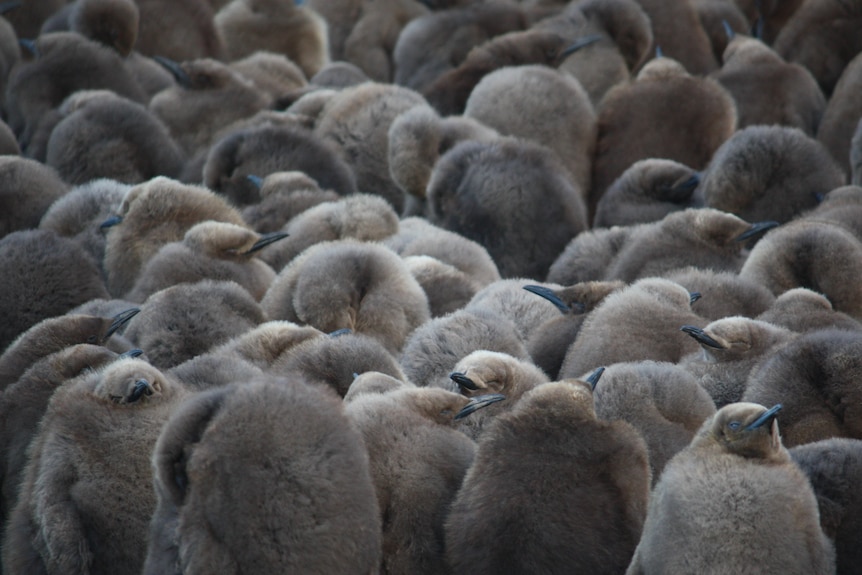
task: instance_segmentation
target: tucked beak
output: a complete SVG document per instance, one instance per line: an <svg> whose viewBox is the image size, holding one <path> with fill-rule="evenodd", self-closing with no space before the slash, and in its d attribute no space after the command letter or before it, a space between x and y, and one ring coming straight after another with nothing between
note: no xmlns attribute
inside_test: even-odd
<svg viewBox="0 0 862 575"><path fill-rule="evenodd" d="M695 326L685 325L680 328L680 330L686 333L695 339L699 343L706 346L717 349L724 349L724 346L703 331L704 330Z"/></svg>
<svg viewBox="0 0 862 575"><path fill-rule="evenodd" d="M527 291L535 294L549 301L555 306L564 314L573 313L573 308L568 305L562 300L550 289L546 287L537 285L527 285L522 288ZM581 305L582 309L584 307L582 303Z"/></svg>
<svg viewBox="0 0 862 575"><path fill-rule="evenodd" d="M741 242L764 233L769 230L779 226L779 222L773 221L766 221L762 222L753 223L750 228L735 238L735 241Z"/></svg>
<svg viewBox="0 0 862 575"><path fill-rule="evenodd" d="M170 72L176 80L177 84L186 89L190 89L192 84L191 79L181 65L175 61L162 56L153 56L153 59Z"/></svg>
<svg viewBox="0 0 862 575"><path fill-rule="evenodd" d="M259 191L262 187L264 179L256 175L246 175L246 179L251 182Z"/></svg>
<svg viewBox="0 0 862 575"><path fill-rule="evenodd" d="M285 232L274 232L262 235L260 239L246 252L248 254L253 253L275 242L288 237L289 234Z"/></svg>
<svg viewBox="0 0 862 575"><path fill-rule="evenodd" d="M456 383L461 387L471 391L476 391L479 389L473 381L463 373L459 372L450 373L449 378Z"/></svg>
<svg viewBox="0 0 862 575"><path fill-rule="evenodd" d="M352 333L352 330L349 328L344 328L333 331L327 334L329 337L334 338L338 337Z"/></svg>
<svg viewBox="0 0 862 575"><path fill-rule="evenodd" d="M560 60L564 59L573 53L604 38L600 35L591 35L579 39L562 50L559 56Z"/></svg>
<svg viewBox="0 0 862 575"><path fill-rule="evenodd" d="M141 311L140 308L131 308L120 313L113 317L113 320L105 334L102 340L107 340L116 332Z"/></svg>
<svg viewBox="0 0 862 575"><path fill-rule="evenodd" d="M596 386L600 379L606 368L604 367L599 367L586 379L586 383L590 384L592 390L595 390Z"/></svg>
<svg viewBox="0 0 862 575"><path fill-rule="evenodd" d="M454 419L458 420L463 418L478 410L497 402L507 398L501 394L488 394L471 398L468 404L464 407L455 415Z"/></svg>
<svg viewBox="0 0 862 575"><path fill-rule="evenodd" d="M144 353L142 349L137 348L133 348L119 355L117 359L135 358L140 357Z"/></svg>
<svg viewBox="0 0 862 575"><path fill-rule="evenodd" d="M690 305L701 299L702 295L700 292L690 292Z"/></svg>
<svg viewBox="0 0 862 575"><path fill-rule="evenodd" d="M99 227L102 230L115 226L123 221L123 217L118 215L110 217L101 223Z"/></svg>

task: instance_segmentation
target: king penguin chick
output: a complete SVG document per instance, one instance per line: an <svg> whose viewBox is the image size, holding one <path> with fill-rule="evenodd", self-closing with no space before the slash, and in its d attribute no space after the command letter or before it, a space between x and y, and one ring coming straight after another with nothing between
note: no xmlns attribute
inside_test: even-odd
<svg viewBox="0 0 862 575"><path fill-rule="evenodd" d="M507 138L487 143L467 141L456 145L437 162L428 185L428 218L431 223L460 234L480 244L488 250L503 277L517 277L544 278L551 264L571 238L587 228L587 213L581 190L572 184L567 169L542 146L528 141Z"/></svg>
<svg viewBox="0 0 862 575"><path fill-rule="evenodd" d="M806 476L793 461L781 441L775 417L781 405L769 409L754 403L734 403L726 406L705 422L689 445L669 462L652 493L641 540L626 574L633 575L685 572L714 572L747 574L808 574L827 575L835 572L834 548L821 529L816 499Z"/></svg>
<svg viewBox="0 0 862 575"><path fill-rule="evenodd" d="M264 178L274 173L294 171L302 172L322 189L332 190L341 195L350 195L358 191L355 177L350 167L338 154L334 147L325 143L306 128L294 125L265 125L236 130L226 135L211 147L202 170L203 182L207 187L226 197L235 204L246 206L253 205L262 199L261 190L250 180L250 176Z"/></svg>
<svg viewBox="0 0 862 575"><path fill-rule="evenodd" d="M280 0L233 0L219 10L214 19L215 26L224 42L226 55L229 60L237 60L261 51L283 54L299 65L306 77L310 78L329 63L329 51L326 21L318 13L301 3L287 2Z"/></svg>
<svg viewBox="0 0 862 575"><path fill-rule="evenodd" d="M639 432L646 442L653 486L659 478L667 462L677 453L688 445L703 423L715 413L716 409L711 397L686 370L668 362L640 361L612 364L606 368L594 392L595 407L597 418L607 421L621 420L630 424Z"/></svg>
<svg viewBox="0 0 862 575"><path fill-rule="evenodd" d="M152 364L161 369L168 369L179 364L253 328L266 320L265 313L248 292L236 283L228 281L203 280L195 283L181 283L154 293L141 305L141 312L124 334L132 343L145 350Z"/></svg>
<svg viewBox="0 0 862 575"><path fill-rule="evenodd" d="M513 322L506 317L486 309L468 310L462 309L444 316L430 320L415 330L408 339L400 356L400 363L408 379L418 386L440 387L452 391L458 391L459 387L448 377L458 362L476 350L485 350L503 353L523 361L529 361L529 356Z"/></svg>
<svg viewBox="0 0 862 575"><path fill-rule="evenodd" d="M286 95L305 90L308 86L308 80L300 67L295 63L282 54L263 51L258 51L240 60L231 63L230 67L252 82L258 89L262 91L274 102Z"/></svg>
<svg viewBox="0 0 862 575"><path fill-rule="evenodd" d="M493 395L470 399L458 394L435 388L405 388L382 394L367 394L350 401L345 410L362 435L368 453L382 521L383 551L381 572L391 574L446 574L452 572L446 562L443 528L447 513L473 460L476 444L455 428L458 422L472 411L503 396Z"/></svg>
<svg viewBox="0 0 862 575"><path fill-rule="evenodd" d="M658 221L670 213L690 208L703 207L701 199L694 193L700 182L700 174L688 167L676 161L652 158L635 162L612 183L597 203L593 226L597 228L604 227L621 226Z"/></svg>
<svg viewBox="0 0 862 575"><path fill-rule="evenodd" d="M471 92L464 110L464 116L472 118L504 135L530 140L552 149L569 172L572 181L585 197L590 187L591 170L597 132L595 112L586 92L575 78L544 66L526 65L499 69L484 76Z"/></svg>
<svg viewBox="0 0 862 575"><path fill-rule="evenodd" d="M856 487L862 475L862 441L840 438L833 438L794 447L789 450L791 456L808 477L817 498L822 529L835 543L837 574L842 575L857 575L862 572L862 556L858 543L862 527L862 498Z"/></svg>
<svg viewBox="0 0 862 575"><path fill-rule="evenodd" d="M616 179L638 160L650 158L661 158L679 162L696 170L704 169L719 146L733 134L736 128L736 109L731 95L714 80L690 76L678 61L667 58L658 58L648 62L638 74L634 82L620 85L609 91L599 107L598 132L589 205L593 213L600 198Z"/></svg>
<svg viewBox="0 0 862 575"><path fill-rule="evenodd" d="M824 146L798 129L779 126L750 126L735 133L717 150L704 174L698 192L709 207L729 212L749 221L772 220L784 223L801 213L816 206L820 195L845 184L845 176Z"/></svg>
<svg viewBox="0 0 862 575"><path fill-rule="evenodd" d="M562 288L554 289L536 285L524 286L524 289L547 300L559 310L562 314L546 321L534 330L526 341L527 350L533 362L552 378L557 378L568 349L575 340L586 316L610 294L626 285L620 281L609 282L584 282Z"/></svg>
<svg viewBox="0 0 862 575"><path fill-rule="evenodd" d="M79 313L75 313L48 318L36 324L20 335L0 354L0 391L15 383L21 375L37 361L68 347L79 344L101 345L106 346L117 352L126 352L127 348L119 338L112 340L112 336L123 328L141 310L132 307L126 309L112 317L103 317Z"/></svg>
<svg viewBox="0 0 862 575"><path fill-rule="evenodd" d="M4 155L0 160L0 215L0 239L15 231L31 229L39 226L39 222L52 205L66 195L69 189L54 169L31 159Z"/></svg>
<svg viewBox="0 0 862 575"><path fill-rule="evenodd" d="M836 311L829 300L823 295L806 288L795 288L787 291L778 296L770 307L755 318L800 333L828 328L834 328L862 331L862 323L842 312Z"/></svg>
<svg viewBox="0 0 862 575"><path fill-rule="evenodd" d="M187 231L182 241L166 244L148 260L142 269L133 289L128 293L128 300L142 303L153 293L180 283L192 283L205 279L236 282L248 291L257 302L262 299L276 275L272 268L256 256L260 250L288 236L283 232L261 235L245 227L225 222L207 221L195 225Z"/></svg>
<svg viewBox="0 0 862 575"><path fill-rule="evenodd" d="M825 329L804 334L772 354L751 372L743 399L747 401L759 402L768 401L780 396L787 412L782 415L784 443L789 447L832 437L849 437L862 440L862 390L857 383L862 375L862 332L836 329Z"/></svg>
<svg viewBox="0 0 862 575"><path fill-rule="evenodd" d="M275 270L281 270L303 251L315 244L327 241L354 239L365 242L373 242L380 241L396 233L399 225L398 216L389 203L380 196L368 194L354 194L335 201L322 203L308 209L299 214L281 229L289 237L261 255L261 259L269 264Z"/></svg>
<svg viewBox="0 0 862 575"><path fill-rule="evenodd" d="M767 45L756 39L735 34L724 51L722 68L712 75L733 97L736 104L739 129L758 124L777 125L799 128L809 137L815 137L822 117L826 108L826 99L812 74L805 68L798 64L786 62Z"/></svg>
<svg viewBox="0 0 862 575"><path fill-rule="evenodd" d="M771 232L754 247L739 273L741 277L757 281L772 291L777 296L795 287L805 287L822 294L828 298L836 310L844 312L858 320L862 320L862 284L858 281L862 274L862 242L842 226L826 222L799 220L786 224Z"/></svg>
<svg viewBox="0 0 862 575"><path fill-rule="evenodd" d="M575 342L569 348L558 377L562 379L579 376L600 366L621 362L644 360L666 361L675 363L688 353L696 351L699 347L678 330L681 325L701 326L708 323L692 311L691 305L693 297L686 288L671 281L659 278L644 278L607 296L602 302L586 319Z"/></svg>
<svg viewBox="0 0 862 575"><path fill-rule="evenodd" d="M548 375L528 360L521 360L504 353L482 350L477 350L458 361L449 377L458 387L459 392L467 397L476 399L487 394L502 394L506 399L461 422L460 430L476 440L500 414L511 411L524 395L534 388L549 381Z"/></svg>
<svg viewBox="0 0 862 575"><path fill-rule="evenodd" d="M389 375L378 372L370 371L358 375L351 384L343 399L346 405L363 396L370 395L382 395L396 390L411 389L417 387L412 384Z"/></svg>
<svg viewBox="0 0 862 575"><path fill-rule="evenodd" d="M45 230L29 230L15 232L0 239L0 269L4 270L0 284L0 333L0 354L20 334L42 320L63 314L75 307L93 299L109 297L99 270L92 258L74 241Z"/></svg>
<svg viewBox="0 0 862 575"><path fill-rule="evenodd" d="M746 389L746 383L750 373L779 349L796 338L798 334L786 329L762 321L736 316L731 316L714 321L702 328L682 325L681 330L698 342L702 349L681 359L679 365L694 375L700 384L710 395L718 407L741 401Z"/></svg>
<svg viewBox="0 0 862 575"><path fill-rule="evenodd" d="M258 182L252 177L259 189L260 201L244 208L242 214L247 224L259 233L264 234L279 231L292 219L307 209L322 203L338 200L341 196L334 191L321 189L315 181L300 171L273 172Z"/></svg>
<svg viewBox="0 0 862 575"><path fill-rule="evenodd" d="M112 295L121 296L133 288L142 267L164 244L182 240L186 232L197 223L212 220L243 225L243 220L238 211L214 193L201 187L188 186L161 176L133 188L127 193L120 207L118 216L109 219L102 224L102 228L108 228L104 265L108 280L107 284Z"/></svg>
<svg viewBox="0 0 862 575"><path fill-rule="evenodd" d="M146 538L142 537L155 507L156 497L150 487L153 475L149 460L161 428L184 393L181 387L146 362L135 359L126 359L112 363L98 372L57 389L52 397L33 445L18 502L8 525L3 557L4 571L36 573L75 572L130 574L141 572L146 553Z"/></svg>
<svg viewBox="0 0 862 575"><path fill-rule="evenodd" d="M637 0L650 19L653 32L653 43L651 48L653 52L659 50L671 58L681 63L691 75L704 75L714 70L718 65L713 55L710 42L698 16L694 3L690 0L675 0L669 3L655 0Z"/></svg>
<svg viewBox="0 0 862 575"><path fill-rule="evenodd" d="M270 318L306 323L326 332L346 328L377 338L391 353L398 353L410 333L430 318L427 297L398 255L381 245L350 240L318 243L305 251L280 272L262 301L262 306Z"/></svg>
<svg viewBox="0 0 862 575"><path fill-rule="evenodd" d="M847 65L858 53L862 52L862 37L857 33L862 22L862 6L857 2L837 3L824 0L817 0L803 3L788 21L775 40L773 45L775 49L785 60L803 65L812 72L827 97L831 95L836 84Z"/></svg>
<svg viewBox="0 0 862 575"><path fill-rule="evenodd" d="M487 311L510 320L516 325L516 335L523 341L527 341L536 330L547 321L558 316L558 311L535 297L534 292L526 291L525 287L536 283L532 280L517 278L500 280L490 284L477 293L465 309L470 312ZM554 290L563 288L563 286L550 283L538 284L539 289L547 289Z"/></svg>
<svg viewBox="0 0 862 575"><path fill-rule="evenodd" d="M299 378L307 382L330 387L343 397L347 394L357 376L369 371L381 373L402 381L408 381L394 356L375 338L346 330L339 330L322 337L310 337L290 349L272 362L268 372L281 377Z"/></svg>
<svg viewBox="0 0 862 575"><path fill-rule="evenodd" d="M140 14L140 26L136 49L144 55L165 57L178 61L186 61L203 58L222 58L224 51L224 46L214 22L214 9L208 0L135 0Z"/></svg>
<svg viewBox="0 0 862 575"><path fill-rule="evenodd" d="M855 96L862 90L862 51L846 67L839 80L824 112L817 134L817 138L827 148L846 174L851 174L850 155L850 148L855 129L862 117L862 105Z"/></svg>
<svg viewBox="0 0 862 575"><path fill-rule="evenodd" d="M77 92L66 99L58 110L62 118L52 131L46 149L46 164L55 168L60 176L71 185L80 185L98 178L107 178L130 184L137 184L157 176L178 177L185 158L163 124L142 105L104 90Z"/></svg>
<svg viewBox="0 0 862 575"><path fill-rule="evenodd" d="M685 286L692 292L700 293L702 297L697 303L697 312L699 316L711 321L730 316L740 316L755 318L774 305L776 298L766 287L752 280L740 277L736 272L720 272L694 267L686 267L664 274L665 278Z"/></svg>
<svg viewBox="0 0 862 575"><path fill-rule="evenodd" d="M810 220L827 221L840 224L849 230L862 241L862 187L853 185L854 186L844 186L834 189L824 196L816 208L802 215L801 218Z"/></svg>
<svg viewBox="0 0 862 575"><path fill-rule="evenodd" d="M510 412L499 416L480 438L475 459L452 506L446 525L446 552L454 572L482 574L505 573L622 573L639 539L647 505L650 483L647 450L643 440L631 426L621 421L607 422L596 419L590 384L576 379L542 384L523 396Z"/></svg>
<svg viewBox="0 0 862 575"><path fill-rule="evenodd" d="M103 264L107 242L104 230L100 228L100 224L119 211L123 199L132 186L106 179L96 179L86 184L75 187L53 203L43 216L39 224L40 229L52 231L59 235L74 240L98 263L104 275Z"/></svg>
<svg viewBox="0 0 862 575"><path fill-rule="evenodd" d="M363 575L377 572L381 559L381 533L379 513L367 455L361 436L345 415L341 400L332 392L294 380L267 378L198 394L178 409L166 424L153 452L154 483L158 502L151 524L145 575L173 574L180 565L184 573L222 573L248 568L264 573L313 572L335 575Z"/></svg>
<svg viewBox="0 0 862 575"><path fill-rule="evenodd" d="M355 174L357 187L361 192L382 195L391 205L400 214L404 206L404 194L391 178L389 167L388 135L390 127L399 114L425 103L421 95L411 90L399 86L369 82L341 90L329 100L317 118L314 133L336 149Z"/></svg>

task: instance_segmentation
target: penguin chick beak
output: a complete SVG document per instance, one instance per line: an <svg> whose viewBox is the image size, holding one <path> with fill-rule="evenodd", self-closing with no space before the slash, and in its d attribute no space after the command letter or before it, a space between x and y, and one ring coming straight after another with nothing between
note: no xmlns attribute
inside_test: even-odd
<svg viewBox="0 0 862 575"><path fill-rule="evenodd" d="M753 223L750 228L735 238L735 241L741 242L764 233L769 230L779 226L779 222L773 221L766 221L762 222Z"/></svg>
<svg viewBox="0 0 862 575"><path fill-rule="evenodd" d="M759 417L745 428L745 431L751 431L769 423L776 417L778 412L782 409L782 404L777 404L766 411Z"/></svg>
<svg viewBox="0 0 862 575"><path fill-rule="evenodd" d="M250 182L259 190L261 189L264 181L263 178L256 175L246 175L246 179Z"/></svg>
<svg viewBox="0 0 862 575"><path fill-rule="evenodd" d="M107 340L116 332L141 311L140 308L131 308L120 313L113 317L113 320L103 338L103 342Z"/></svg>
<svg viewBox="0 0 862 575"><path fill-rule="evenodd" d="M7 0L9 1L0 2L0 15L4 15L13 10L19 8L22 4L21 0Z"/></svg>
<svg viewBox="0 0 862 575"><path fill-rule="evenodd" d="M689 325L684 325L679 329L692 337L702 345L717 349L724 349L724 346L716 340L704 332L704 330L695 326Z"/></svg>
<svg viewBox="0 0 862 575"><path fill-rule="evenodd" d="M101 223L99 227L101 231L102 230L115 226L123 221L123 217L118 215L110 217Z"/></svg>
<svg viewBox="0 0 862 575"><path fill-rule="evenodd" d="M476 391L479 389L474 382L463 373L459 372L450 373L449 378L456 383L462 388L472 391Z"/></svg>
<svg viewBox="0 0 862 575"><path fill-rule="evenodd" d="M120 359L135 358L140 357L144 353L142 349L137 348L133 348L121 354L117 357L118 361Z"/></svg>
<svg viewBox="0 0 862 575"><path fill-rule="evenodd" d="M606 368L604 367L598 367L593 373L589 375L585 381L590 385L592 390L596 390L595 389L598 383Z"/></svg>
<svg viewBox="0 0 862 575"><path fill-rule="evenodd" d="M474 412L502 400L506 399L506 396L499 394L487 394L485 395L477 396L470 399L469 403L464 407L454 416L454 420L460 420Z"/></svg>
<svg viewBox="0 0 862 575"><path fill-rule="evenodd" d="M250 249L245 253L248 254L253 253L271 244L287 237L289 234L285 232L272 232L261 236L261 239L254 243Z"/></svg>
<svg viewBox="0 0 862 575"><path fill-rule="evenodd" d="M563 314L568 314L581 309L576 313L583 313L585 306L579 303L574 307L570 307L551 290L545 287L536 285L527 285L522 288L527 291L535 294L547 300L557 307Z"/></svg>
<svg viewBox="0 0 862 575"><path fill-rule="evenodd" d="M191 89L192 85L191 79L185 70L175 61L162 56L153 56L152 58L172 74L178 85L186 89Z"/></svg>
<svg viewBox="0 0 862 575"><path fill-rule="evenodd" d="M700 299L701 299L702 295L700 292L690 292L690 305L693 304Z"/></svg>
<svg viewBox="0 0 862 575"><path fill-rule="evenodd" d="M697 172L696 172L685 180L672 186L665 188L666 193L666 199L676 202L683 202L689 200L692 194L699 184L701 180L701 175Z"/></svg>
<svg viewBox="0 0 862 575"><path fill-rule="evenodd" d="M591 35L579 39L562 50L559 57L561 61L573 53L604 38L602 35Z"/></svg>
<svg viewBox="0 0 862 575"><path fill-rule="evenodd" d="M40 56L40 52L34 40L22 38L18 40L18 44L28 52L32 56L37 58Z"/></svg>
<svg viewBox="0 0 862 575"><path fill-rule="evenodd" d="M734 31L726 20L723 19L722 22L723 27L728 40L732 40L735 36L736 35Z"/></svg>
<svg viewBox="0 0 862 575"><path fill-rule="evenodd" d="M144 379L141 379L136 382L132 393L128 396L127 401L129 403L133 403L137 401L144 395L150 396L154 393L148 381Z"/></svg>
<svg viewBox="0 0 862 575"><path fill-rule="evenodd" d="M349 328L344 328L333 331L327 334L330 338L334 338L338 337L352 333L352 330Z"/></svg>

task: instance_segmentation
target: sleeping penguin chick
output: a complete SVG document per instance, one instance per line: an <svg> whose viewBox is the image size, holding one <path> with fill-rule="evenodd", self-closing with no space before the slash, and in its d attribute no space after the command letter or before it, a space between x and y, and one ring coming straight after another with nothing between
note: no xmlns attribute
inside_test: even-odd
<svg viewBox="0 0 862 575"><path fill-rule="evenodd" d="M727 404L741 401L749 375L761 363L783 346L796 338L798 334L791 331L762 321L736 316L731 316L714 321L703 328L682 325L681 330L698 342L702 349L681 359L679 365L695 376L700 384L709 394L719 409Z"/></svg>
<svg viewBox="0 0 862 575"><path fill-rule="evenodd" d="M596 418L590 384L576 379L542 384L522 397L510 412L498 416L479 440L476 456L447 518L445 533L447 554L454 573L496 574L622 573L640 537L649 495L650 476L646 446L637 432L627 423L601 421Z"/></svg>
<svg viewBox="0 0 862 575"><path fill-rule="evenodd" d="M398 352L411 332L430 318L427 297L398 255L382 245L351 240L318 243L305 251L280 272L262 301L262 305L270 319L281 319L309 324L325 332L346 328L374 337L392 353Z"/></svg>
<svg viewBox="0 0 862 575"><path fill-rule="evenodd" d="M705 422L689 446L670 460L652 493L642 537L627 571L627 575L647 575L663 573L707 573L828 575L836 572L833 546L821 529L816 499L807 478L793 461L782 444L775 418L781 404L769 409L754 403L734 403L726 406Z"/></svg>
<svg viewBox="0 0 862 575"><path fill-rule="evenodd" d="M780 396L787 412L782 414L784 443L789 447L832 437L847 437L862 439L862 391L858 383L862 373L862 332L833 329L823 329L804 334L772 354L750 373L743 399L747 401L768 402Z"/></svg>
<svg viewBox="0 0 862 575"><path fill-rule="evenodd" d="M516 330L515 335L526 342L536 330L547 321L557 317L559 312L540 298L535 297L535 291L527 290L527 286L536 285L536 281L522 278L499 280L488 285L477 293L465 309L470 312L485 311L507 318L515 324ZM552 290L563 289L564 286L550 283L537 284L539 288Z"/></svg>
<svg viewBox="0 0 862 575"><path fill-rule="evenodd" d="M687 0L675 0L668 2L653 0L637 0L649 18L653 33L651 52L661 51L682 64L691 75L705 75L717 68L717 62L713 55L710 42L698 16L694 2Z"/></svg>
<svg viewBox="0 0 862 575"><path fill-rule="evenodd" d="M0 239L0 294L0 350L4 350L17 336L42 320L60 315L92 299L109 297L99 270L92 258L73 240L61 237L51 231L43 230L16 231Z"/></svg>
<svg viewBox="0 0 862 575"><path fill-rule="evenodd" d="M140 26L136 48L141 53L148 56L162 56L178 61L185 61L203 58L222 58L224 51L223 42L214 24L215 7L207 0L135 0L140 14Z"/></svg>
<svg viewBox="0 0 862 575"><path fill-rule="evenodd" d="M544 278L552 262L574 236L587 228L587 216L581 190L572 184L566 169L544 146L522 140L503 138L487 143L468 141L456 145L437 162L428 185L428 218L431 223L460 234L482 245L494 259L502 277Z"/></svg>
<svg viewBox="0 0 862 575"><path fill-rule="evenodd" d="M546 321L534 330L526 341L527 349L533 362L552 378L557 378L568 348L576 339L585 318L596 307L611 293L626 286L620 280L609 282L584 282L562 288L554 289L536 285L524 286L524 289L547 300L559 310L561 314Z"/></svg>
<svg viewBox="0 0 862 575"><path fill-rule="evenodd" d="M418 256L408 256L403 258L410 272L422 288L428 299L431 318L440 317L464 307L482 287L463 272L451 265L429 256L420 255Z"/></svg>
<svg viewBox="0 0 862 575"><path fill-rule="evenodd" d="M840 224L849 230L862 241L862 186L851 185L839 187L832 190L824 196L816 208L802 215L800 219L827 221Z"/></svg>
<svg viewBox="0 0 862 575"><path fill-rule="evenodd" d="M248 179L252 179L258 187L260 199L257 203L247 206L241 212L247 224L261 234L280 231L285 224L305 210L321 203L338 200L341 196L333 190L322 190L314 180L300 171L273 172L257 183L258 176L247 176Z"/></svg>
<svg viewBox="0 0 862 575"><path fill-rule="evenodd" d="M631 236L646 223L624 226L616 226L609 228L594 228L580 233L569 242L552 264L549 270L546 281L566 285L590 281L601 281L604 277L609 263L613 261L626 244Z"/></svg>
<svg viewBox="0 0 862 575"><path fill-rule="evenodd" d="M178 385L146 362L135 359L124 359L70 385L59 387L52 397L33 445L19 498L8 527L4 549L4 572L57 572L133 574L141 572L146 552L146 538L142 536L155 509L156 499L151 487L153 479L150 456L162 426L185 393Z"/></svg>
<svg viewBox="0 0 862 575"><path fill-rule="evenodd" d="M658 58L648 62L641 70L633 82L619 85L609 91L600 105L598 119L598 132L589 205L593 213L600 198L616 179L638 160L650 158L662 158L679 162L696 170L704 169L719 146L733 134L736 128L736 109L731 95L714 80L689 75L678 61L667 58Z"/></svg>
<svg viewBox="0 0 862 575"><path fill-rule="evenodd" d="M187 231L182 241L166 244L148 260L142 269L133 289L127 294L128 300L142 302L155 292L180 283L192 283L205 279L233 281L245 288L258 302L262 299L276 275L272 268L257 257L260 250L287 237L285 232L262 235L242 226L224 222L206 221L195 225Z"/></svg>
<svg viewBox="0 0 862 575"><path fill-rule="evenodd" d="M836 328L862 331L862 323L842 312L836 311L829 300L821 294L806 288L795 288L787 291L777 297L769 308L755 318L800 333L828 328Z"/></svg>
<svg viewBox="0 0 862 575"><path fill-rule="evenodd" d="M692 325L701 326L708 323L694 312L691 305L694 298L686 288L671 281L659 278L644 278L607 296L595 310L589 314L583 324L576 340L569 348L558 377L562 379L579 376L602 365L608 365L619 362L643 360L667 361L675 363L688 353L697 351L698 345L679 331L680 325Z"/></svg>
<svg viewBox="0 0 862 575"><path fill-rule="evenodd" d="M592 227L604 227L621 226L658 221L670 213L688 208L702 207L702 200L693 193L700 183L700 174L681 163L669 160L651 158L635 162L613 182L599 200Z"/></svg>
<svg viewBox="0 0 862 575"><path fill-rule="evenodd" d="M34 160L12 156L0 156L0 238L19 230L25 230L38 227L41 219L50 209L54 203L63 198L70 190L54 169Z"/></svg>
<svg viewBox="0 0 862 575"><path fill-rule="evenodd" d="M773 220L783 224L801 213L815 207L818 202L818 194L823 194L845 184L845 176L824 146L798 129L781 126L750 126L735 133L717 150L703 176L698 192L709 207L729 212L749 221Z"/></svg>
<svg viewBox="0 0 862 575"><path fill-rule="evenodd" d="M702 297L697 303L697 312L699 316L712 321L731 316L741 316L755 318L770 308L775 302L776 298L766 287L752 280L740 277L737 273L728 271L723 272L694 267L685 267L663 274L665 278L685 286L692 292L700 293Z"/></svg>
<svg viewBox="0 0 862 575"><path fill-rule="evenodd" d="M107 178L130 184L137 184L158 176L178 177L185 158L163 124L142 105L104 90L78 91L65 100L58 110L62 118L52 131L47 146L45 163L56 169L63 180L73 185L80 185L97 178Z"/></svg>
<svg viewBox="0 0 862 575"><path fill-rule="evenodd" d="M261 255L261 259L270 265L272 269L280 271L305 249L317 243L346 239L354 239L365 242L373 242L382 240L398 231L398 216L389 203L379 196L368 194L354 194L332 202L321 203L300 213L281 229L288 237Z"/></svg>
<svg viewBox="0 0 862 575"><path fill-rule="evenodd" d="M228 60L238 60L254 53L263 51L283 54L299 65L306 77L310 78L329 62L329 51L326 21L318 13L300 3L277 0L233 0L219 10L214 19L215 26L223 40Z"/></svg>
<svg viewBox="0 0 862 575"><path fill-rule="evenodd" d="M822 117L826 108L826 99L812 74L805 68L798 64L786 62L767 45L756 39L736 34L730 41L724 52L722 68L712 75L733 97L736 104L739 130L753 124L778 125L798 128L810 137L815 137Z"/></svg>
<svg viewBox="0 0 862 575"><path fill-rule="evenodd" d="M632 425L644 438L649 454L649 462L653 485L658 480L667 462L677 453L688 445L705 420L716 412L714 402L693 376L678 366L667 362L640 361L612 364L606 368L594 392L596 414L598 418L607 421L622 420Z"/></svg>
<svg viewBox="0 0 862 575"><path fill-rule="evenodd" d="M461 394L472 398L491 393L498 393L504 395L506 400L462 421L459 429L476 440L500 414L511 411L524 394L537 386L549 381L548 375L528 360L521 360L503 353L481 350L477 350L458 361L449 377L458 387Z"/></svg>
<svg viewBox="0 0 862 575"><path fill-rule="evenodd" d="M770 233L755 245L740 272L740 276L756 281L765 286L777 296L795 287L804 287L823 294L829 299L835 310L844 312L858 320L862 320L862 284L859 280L862 275L862 242L842 226L828 222L808 221L803 219L786 224Z"/></svg>
<svg viewBox="0 0 862 575"><path fill-rule="evenodd" d="M381 571L385 573L443 575L451 572L444 553L443 527L449 508L473 460L476 444L455 428L460 420L478 408L504 398L500 395L481 396L472 400L458 394L435 388L405 388L382 394L366 394L351 401L345 411L362 435L369 454L372 476L382 519L383 553Z"/></svg>
<svg viewBox="0 0 862 575"><path fill-rule="evenodd" d="M118 215L102 223L102 229L108 228L104 264L108 280L109 292L118 297L131 291L142 267L165 244L182 240L186 232L197 223L212 220L243 225L243 220L238 211L222 198L202 187L188 186L161 176L133 188L127 193L119 209Z"/></svg>
<svg viewBox="0 0 862 575"><path fill-rule="evenodd" d="M251 81L274 102L285 95L305 89L308 85L308 80L300 67L284 55L263 51L258 51L242 59L231 62L230 67Z"/></svg>
<svg viewBox="0 0 862 575"><path fill-rule="evenodd" d="M183 572L187 574L256 572L265 573L316 573L332 575L364 575L378 572L381 559L380 517L366 451L360 435L345 415L341 400L331 391L296 380L269 377L196 395L177 410L166 424L153 451L154 484L158 502L151 524L145 575Z"/></svg>
<svg viewBox="0 0 862 575"><path fill-rule="evenodd" d="M862 526L860 519L862 511L862 498L857 487L862 476L862 440L833 438L794 447L789 450L792 459L799 465L810 481L818 502L821 524L825 533L835 541L837 574L858 575L862 564L862 553L858 544Z"/></svg>
<svg viewBox="0 0 862 575"><path fill-rule="evenodd" d="M406 341L399 360L408 380L419 386L439 387L452 391L459 391L459 386L450 379L449 375L460 360L475 351L486 350L503 353L528 362L529 356L513 322L508 318L487 309L466 310L462 309L444 316L428 321L414 331Z"/></svg>
<svg viewBox="0 0 862 575"><path fill-rule="evenodd" d="M351 384L349 389L343 399L346 404L350 403L363 396L370 395L382 395L396 390L411 389L417 387L412 384L383 373L373 371L369 371L357 376Z"/></svg>

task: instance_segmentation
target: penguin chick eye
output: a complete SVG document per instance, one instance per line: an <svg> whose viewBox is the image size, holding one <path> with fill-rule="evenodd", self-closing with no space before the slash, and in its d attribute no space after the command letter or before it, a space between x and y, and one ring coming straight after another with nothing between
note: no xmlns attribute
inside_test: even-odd
<svg viewBox="0 0 862 575"><path fill-rule="evenodd" d="M733 431L735 431L739 429L741 425L741 423L737 421L733 421L728 424L728 428Z"/></svg>

